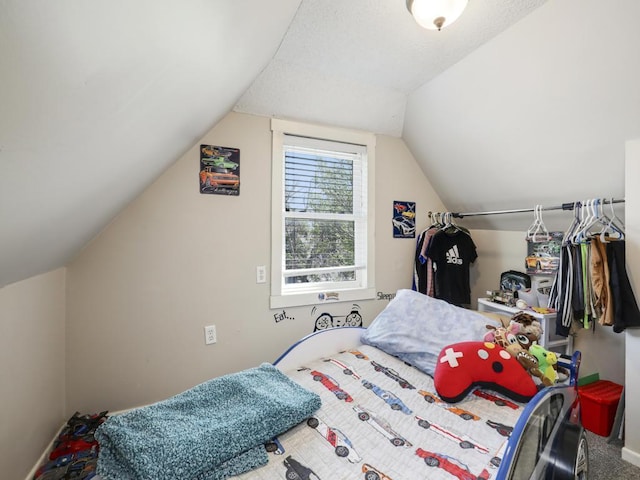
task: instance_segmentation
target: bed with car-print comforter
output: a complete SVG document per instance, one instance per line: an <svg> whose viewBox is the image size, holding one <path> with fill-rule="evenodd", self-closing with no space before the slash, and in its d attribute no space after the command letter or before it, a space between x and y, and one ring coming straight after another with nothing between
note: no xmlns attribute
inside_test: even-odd
<svg viewBox="0 0 640 480"><path fill-rule="evenodd" d="M455 307L410 291L399 291L397 296L367 329L338 329L311 335L275 363L293 380L322 397L322 406L312 417L268 443L269 465L237 477L243 479L363 479L367 480L474 479L586 478L588 463L586 438L582 427L576 385L581 353L559 359L570 373L565 383L543 388L528 402L519 402L503 393L511 393L498 385L472 386L459 402L449 403L440 398L433 378L443 346L478 337L486 328L487 318L477 313ZM352 347L330 349L331 345L344 339L348 331L355 338ZM305 342L321 345L307 348ZM431 352L424 352L424 345L429 345Z"/></svg>
<svg viewBox="0 0 640 480"><path fill-rule="evenodd" d="M586 478L588 463L586 438L581 423L576 384L580 354L562 360L570 373L566 382L526 392L502 350L480 340L489 322L485 316L409 291L401 291L367 329L347 327L316 332L298 342L273 363L284 378L275 377L273 386L258 385L262 395L252 404L252 386L243 384L239 401L248 402L246 407L232 406L239 435L233 435L236 427L218 432L220 417L201 410L189 419L188 401L180 403L180 431L191 431L190 424L207 431L199 437L196 450L205 454L169 458L181 448L180 436L171 439L172 448L163 448L161 429L154 427L155 420L146 419L140 430L156 433L154 446L164 449L159 460L181 472L180 480L224 478L240 463L239 480L315 479L330 480L364 480ZM137 442L144 442L142 434L132 442L139 453L126 460L135 464L155 453ZM277 421L281 400L290 413L286 422ZM229 442L239 443L238 457L230 457ZM223 461L220 468L208 464L209 455ZM223 394L213 408L229 408ZM182 458L194 463L193 470L181 467ZM275 373L264 365L260 367L271 378ZM109 479L108 468L99 468L98 472ZM122 431L114 423L113 436L118 437ZM166 423L164 408L158 423ZM161 478L142 474L131 478ZM252 415L238 413L246 408Z"/></svg>
<svg viewBox="0 0 640 480"><path fill-rule="evenodd" d="M462 478L466 479L494 477L503 455L507 440L524 406L499 396L488 390L479 391L458 404L449 404L439 399L431 377L374 347L363 345L357 349L334 354L287 373L296 382L320 395L323 405L310 419L276 438L269 448L272 452L268 466L248 473L239 478L272 480L276 478L365 479L388 478L395 480L423 478L436 479Z"/></svg>

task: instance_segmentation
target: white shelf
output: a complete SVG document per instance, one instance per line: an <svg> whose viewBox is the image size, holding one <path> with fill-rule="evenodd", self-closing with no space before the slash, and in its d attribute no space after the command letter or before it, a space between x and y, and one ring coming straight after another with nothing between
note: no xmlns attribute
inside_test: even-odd
<svg viewBox="0 0 640 480"><path fill-rule="evenodd" d="M478 311L499 313L511 316L522 311L531 315L540 322L543 330L543 334L539 342L545 349L564 354L569 355L573 354L573 340L572 336L566 337L555 335L555 329L556 313L544 314L533 311L528 309L524 310L493 302L486 298L478 298Z"/></svg>

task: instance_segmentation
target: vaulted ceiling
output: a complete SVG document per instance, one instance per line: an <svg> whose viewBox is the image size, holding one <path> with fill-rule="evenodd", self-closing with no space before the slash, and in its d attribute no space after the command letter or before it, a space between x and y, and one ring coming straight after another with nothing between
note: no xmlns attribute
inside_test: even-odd
<svg viewBox="0 0 640 480"><path fill-rule="evenodd" d="M126 205L231 110L350 127L403 138L449 210L460 211L529 207L601 195L624 196L624 140L640 137L640 58L634 52L640 38L634 19L640 18L640 1L618 0L613 14L607 1L583 0L548 2L541 0L471 0L460 20L440 32L423 30L411 19L403 0L88 0L0 0L0 286L64 265ZM472 228L526 229L522 222L480 217L468 221Z"/></svg>
<svg viewBox="0 0 640 480"><path fill-rule="evenodd" d="M416 23L406 8L404 0L379 1L363 0L303 0L285 34L276 54L235 106L237 111L302 119L356 128L396 136L402 136L407 96L542 4L545 0L511 0L507 2L496 0L471 1L463 16L455 23L440 32L425 30Z"/></svg>

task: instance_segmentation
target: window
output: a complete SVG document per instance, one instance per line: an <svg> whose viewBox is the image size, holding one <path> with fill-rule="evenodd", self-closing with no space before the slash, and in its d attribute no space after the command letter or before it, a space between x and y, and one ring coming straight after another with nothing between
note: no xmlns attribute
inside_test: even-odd
<svg viewBox="0 0 640 480"><path fill-rule="evenodd" d="M272 222L272 283L271 308L314 304L329 300L351 301L374 297L374 284L373 211L369 203L373 198L373 176L375 136L371 134L273 119L272 124L273 137Z"/></svg>

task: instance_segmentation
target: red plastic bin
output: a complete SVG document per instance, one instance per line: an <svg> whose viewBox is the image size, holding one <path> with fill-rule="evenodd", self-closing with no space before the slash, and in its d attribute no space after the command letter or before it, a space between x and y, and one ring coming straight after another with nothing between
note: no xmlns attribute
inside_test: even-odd
<svg viewBox="0 0 640 480"><path fill-rule="evenodd" d="M594 433L605 437L609 436L615 419L617 407L621 397L623 386L619 384L605 380L598 380L598 381L578 387L578 391L581 404L581 417L584 428Z"/></svg>

